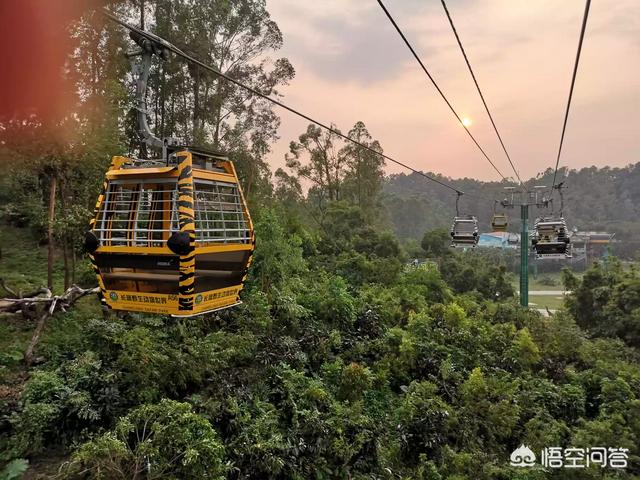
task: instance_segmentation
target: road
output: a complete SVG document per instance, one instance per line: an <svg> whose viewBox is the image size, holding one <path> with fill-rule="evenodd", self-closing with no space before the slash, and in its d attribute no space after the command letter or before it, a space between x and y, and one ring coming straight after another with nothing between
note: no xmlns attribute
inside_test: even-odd
<svg viewBox="0 0 640 480"><path fill-rule="evenodd" d="M529 296L561 296L573 293L571 291L551 290L530 290L529 292ZM521 292L517 291L518 295Z"/></svg>

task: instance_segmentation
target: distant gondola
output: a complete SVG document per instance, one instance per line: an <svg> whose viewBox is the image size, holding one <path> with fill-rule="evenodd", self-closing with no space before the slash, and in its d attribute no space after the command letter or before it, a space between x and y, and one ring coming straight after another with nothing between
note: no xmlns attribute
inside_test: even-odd
<svg viewBox="0 0 640 480"><path fill-rule="evenodd" d="M492 218L491 225L493 232L506 232L508 225L508 220L507 215L499 213L495 213Z"/></svg>
<svg viewBox="0 0 640 480"><path fill-rule="evenodd" d="M462 247L471 248L475 247L479 241L478 224L476 217L472 215L455 216L450 233L452 239L451 243L451 247L458 248Z"/></svg>
<svg viewBox="0 0 640 480"><path fill-rule="evenodd" d="M536 219L534 226L534 230L531 241L537 259L560 259L571 258L571 246L566 223L563 217L544 217Z"/></svg>

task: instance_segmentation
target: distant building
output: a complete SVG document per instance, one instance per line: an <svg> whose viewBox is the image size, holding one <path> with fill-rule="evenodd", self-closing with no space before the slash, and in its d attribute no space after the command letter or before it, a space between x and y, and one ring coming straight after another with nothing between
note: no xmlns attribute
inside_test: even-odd
<svg viewBox="0 0 640 480"><path fill-rule="evenodd" d="M613 242L614 234L606 232L586 231L580 231L574 230L570 236L572 246L574 254L584 258L587 265L599 259L606 258L610 253L610 248Z"/></svg>
<svg viewBox="0 0 640 480"><path fill-rule="evenodd" d="M509 232L493 232L489 233L481 233L478 243L478 247L509 249L515 249L519 247L520 239L520 235Z"/></svg>

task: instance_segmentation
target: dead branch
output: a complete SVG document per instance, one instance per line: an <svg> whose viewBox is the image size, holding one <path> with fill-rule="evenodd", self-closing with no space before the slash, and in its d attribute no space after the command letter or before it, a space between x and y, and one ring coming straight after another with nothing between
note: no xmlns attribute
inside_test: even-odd
<svg viewBox="0 0 640 480"><path fill-rule="evenodd" d="M24 355L25 362L29 367L32 363L34 350L46 325L47 320L57 312L60 311L65 312L76 302L81 298L87 295L99 293L99 288L82 289L75 284L62 294L54 296L49 289L43 287L34 293L37 294L23 298L8 298L0 299L0 313L14 313L31 311L40 305L41 311L31 340Z"/></svg>
<svg viewBox="0 0 640 480"><path fill-rule="evenodd" d="M48 288L43 287L27 297L22 297L20 294L16 295L17 298L6 298L0 299L0 313L16 313L28 311L32 311L37 305L46 302L53 302L53 297L51 292Z"/></svg>
<svg viewBox="0 0 640 480"><path fill-rule="evenodd" d="M1 287L12 296L16 297L21 295L16 293L16 292L6 285L5 280L2 278L0 278L0 287Z"/></svg>
<svg viewBox="0 0 640 480"><path fill-rule="evenodd" d="M29 293L25 294L18 290L17 291L7 285L4 279L0 277L0 287L10 294L9 295L15 299L20 299L37 297L41 295L49 293L49 297L51 296L50 292L46 287L41 287ZM0 312L7 311L2 308L2 305L8 305L9 299L0 299ZM8 310L11 311L16 311L15 308Z"/></svg>
<svg viewBox="0 0 640 480"><path fill-rule="evenodd" d="M87 289L81 288L74 284L61 295L53 296L48 288L43 287L33 293L36 295L20 298L4 298L0 299L1 304L12 305L8 308L14 309L20 307L36 305L47 305L52 314L58 311L65 311L79 299L90 294L96 294L100 291L98 287ZM0 307L0 313L8 311L8 309Z"/></svg>

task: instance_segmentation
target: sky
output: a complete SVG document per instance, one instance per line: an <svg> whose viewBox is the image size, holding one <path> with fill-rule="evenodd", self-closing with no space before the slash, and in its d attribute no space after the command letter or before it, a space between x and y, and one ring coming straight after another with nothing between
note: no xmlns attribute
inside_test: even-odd
<svg viewBox="0 0 640 480"><path fill-rule="evenodd" d="M288 57L297 72L291 84L280 89L284 102L326 123L333 122L345 132L361 119L375 139L379 140L386 154L421 170L440 173L454 178L472 177L484 180L500 180L498 175L471 141L421 69L375 0L267 0L267 8L283 33L284 47L274 55ZM523 179L532 177L555 164L584 8L584 0L448 0L447 5L485 97L511 157ZM622 166L640 161L640 2L636 0L599 0L592 2L561 160L561 167ZM472 120L469 129L505 176L514 175L485 112L439 0L386 0L386 5L460 116ZM280 137L268 159L273 170L283 165L289 144L306 129L307 122L283 111ZM398 173L405 170L388 162L386 173Z"/></svg>

